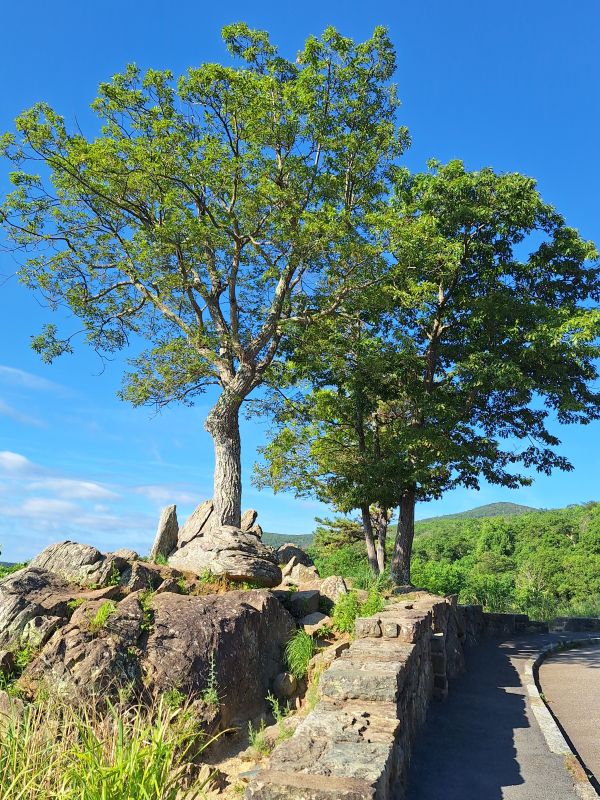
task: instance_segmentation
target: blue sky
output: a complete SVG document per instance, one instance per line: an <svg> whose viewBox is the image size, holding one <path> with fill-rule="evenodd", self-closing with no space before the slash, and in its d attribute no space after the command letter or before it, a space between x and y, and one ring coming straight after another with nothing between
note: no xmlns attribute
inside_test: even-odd
<svg viewBox="0 0 600 800"><path fill-rule="evenodd" d="M9 130L16 114L40 99L50 103L71 122L89 120L88 109L98 84L134 60L140 67L171 68L177 75L193 64L225 58L219 32L223 24L241 20L268 31L285 52L293 56L307 36L332 24L354 39L366 38L377 24L387 25L397 48L401 122L409 127L413 143L404 163L420 170L428 158L462 158L470 169L490 165L499 170L517 170L537 178L542 192L584 236L600 242L598 131L600 119L600 68L596 52L600 33L600 8L596 0L581 0L574 4L548 0L494 3L438 0L426 2L303 2L206 3L181 0L169 7L164 2L32 0L5 5L2 16L0 131ZM54 317L14 277L14 258L0 251L0 549L4 560L26 559L48 543L68 536L107 549L132 545L144 553L150 546L160 506L176 501L181 519L211 492L212 446L201 425L212 398L207 394L194 409L173 408L157 416L147 409L131 409L116 398L125 356L105 365L82 347L48 367L29 348L29 337ZM457 489L442 500L419 507L419 516L454 512L502 499L546 508L600 498L598 487L600 423L583 428L556 429L575 472L539 478L533 487L516 492L484 486L479 493ZM312 531L315 515L328 512L317 503L253 490L247 477L266 429L256 423L243 423L244 505L258 508L263 527L292 534ZM6 169L0 168L0 192L6 188ZM65 319L66 330L74 331L76 323Z"/></svg>

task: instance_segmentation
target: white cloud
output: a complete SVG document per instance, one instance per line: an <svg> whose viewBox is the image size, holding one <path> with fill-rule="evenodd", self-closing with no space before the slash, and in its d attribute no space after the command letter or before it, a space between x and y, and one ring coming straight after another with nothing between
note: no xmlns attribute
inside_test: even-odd
<svg viewBox="0 0 600 800"><path fill-rule="evenodd" d="M132 492L146 497L153 502L160 504L187 503L199 503L202 498L199 499L198 495L188 491L173 486L165 485L144 485L133 487Z"/></svg>
<svg viewBox="0 0 600 800"><path fill-rule="evenodd" d="M119 497L117 493L100 484L94 482L67 478L53 478L49 477L35 481L26 488L33 491L42 490L55 493L59 498L76 499L86 499L90 500L99 499L115 499Z"/></svg>
<svg viewBox="0 0 600 800"><path fill-rule="evenodd" d="M73 513L78 508L75 504L65 500L51 498L34 497L26 499L21 506L16 511L18 515L34 519L41 519L53 518Z"/></svg>
<svg viewBox="0 0 600 800"><path fill-rule="evenodd" d="M39 469L36 465L21 454L10 451L0 451L0 470L12 475L24 475L37 473Z"/></svg>
<svg viewBox="0 0 600 800"><path fill-rule="evenodd" d="M35 427L45 427L45 422L39 419L23 413L9 405L0 399L0 415L6 416L22 424L23 424Z"/></svg>
<svg viewBox="0 0 600 800"><path fill-rule="evenodd" d="M0 365L0 381L6 383L23 387L29 389L40 391L48 391L64 393L67 389L59 384L46 379L23 370L5 365Z"/></svg>

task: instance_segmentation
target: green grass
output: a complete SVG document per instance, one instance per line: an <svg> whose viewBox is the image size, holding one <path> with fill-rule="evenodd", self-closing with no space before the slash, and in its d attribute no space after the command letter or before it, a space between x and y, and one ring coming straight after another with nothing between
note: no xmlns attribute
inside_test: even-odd
<svg viewBox="0 0 600 800"><path fill-rule="evenodd" d="M202 750L210 743L198 728L192 716L183 709L175 712L163 701L150 708L110 707L105 715L90 707L84 709L51 701L43 704L27 706L23 717L7 718L0 741L0 782L2 797L11 800L189 800L199 797L204 784L194 780Z"/></svg>
<svg viewBox="0 0 600 800"><path fill-rule="evenodd" d="M111 616L116 612L117 608L116 603L110 600L105 600L100 606L93 617L90 620L89 627L91 632L95 635L99 633L106 625Z"/></svg>
<svg viewBox="0 0 600 800"><path fill-rule="evenodd" d="M312 637L303 630L297 630L289 640L285 649L285 654L287 665L289 670L297 679L301 679L305 677L308 671L309 663L316 651L316 646Z"/></svg>

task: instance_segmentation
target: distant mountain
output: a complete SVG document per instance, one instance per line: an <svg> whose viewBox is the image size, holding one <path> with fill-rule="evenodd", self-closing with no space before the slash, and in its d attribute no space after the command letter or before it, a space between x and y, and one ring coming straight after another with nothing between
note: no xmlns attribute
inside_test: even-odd
<svg viewBox="0 0 600 800"><path fill-rule="evenodd" d="M312 544L313 538L313 534L304 534L300 535L284 534L269 532L263 532L262 541L269 546L276 548L288 542L296 544L299 547L304 548L308 547Z"/></svg>
<svg viewBox="0 0 600 800"><path fill-rule="evenodd" d="M500 502L480 506L463 512L427 518L419 520L417 524L422 523L429 523L434 521L443 520L473 518L480 518L500 516L511 516L540 511L540 509L523 505L507 502Z"/></svg>

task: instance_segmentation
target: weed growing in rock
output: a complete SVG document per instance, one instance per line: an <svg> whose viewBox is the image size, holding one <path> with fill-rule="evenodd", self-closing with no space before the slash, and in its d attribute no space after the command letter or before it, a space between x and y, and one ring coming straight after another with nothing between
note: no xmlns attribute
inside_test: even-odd
<svg viewBox="0 0 600 800"><path fill-rule="evenodd" d="M163 700L166 705L173 710L179 709L186 703L186 696L180 689L173 687L163 693Z"/></svg>
<svg viewBox="0 0 600 800"><path fill-rule="evenodd" d="M90 620L90 631L95 635L101 631L106 625L110 617L116 612L117 608L116 603L110 600L106 600L101 604L96 613Z"/></svg>
<svg viewBox="0 0 600 800"><path fill-rule="evenodd" d="M267 739L264 720L262 720L258 728L255 728L250 720L248 726L248 734L249 746L253 751L257 759L260 759L269 754L272 748Z"/></svg>
<svg viewBox="0 0 600 800"><path fill-rule="evenodd" d="M298 679L305 677L308 671L308 666L311 659L315 653L315 643L312 637L302 630L299 630L295 632L286 645L285 654L289 671Z"/></svg>
<svg viewBox="0 0 600 800"><path fill-rule="evenodd" d="M153 590L145 590L140 593L139 600L143 613L143 620L141 625L141 629L146 632L151 631L154 620L154 612L152 607L152 603L155 593Z"/></svg>
<svg viewBox="0 0 600 800"><path fill-rule="evenodd" d="M277 743L284 741L291 737L293 735L293 731L285 722L286 717L290 714L291 710L288 702L283 707L278 699L270 691L266 698L278 728Z"/></svg>
<svg viewBox="0 0 600 800"><path fill-rule="evenodd" d="M168 566L168 560L167 558L164 554L158 553L154 559L154 563L158 565L164 566Z"/></svg>
<svg viewBox="0 0 600 800"><path fill-rule="evenodd" d="M212 707L217 707L219 704L219 697L217 683L216 669L214 656L212 653L209 660L209 671L207 687L206 687L201 696L203 702Z"/></svg>
<svg viewBox="0 0 600 800"><path fill-rule="evenodd" d="M72 612L73 612L85 602L84 598L77 598L70 600L67 604L68 609Z"/></svg>

